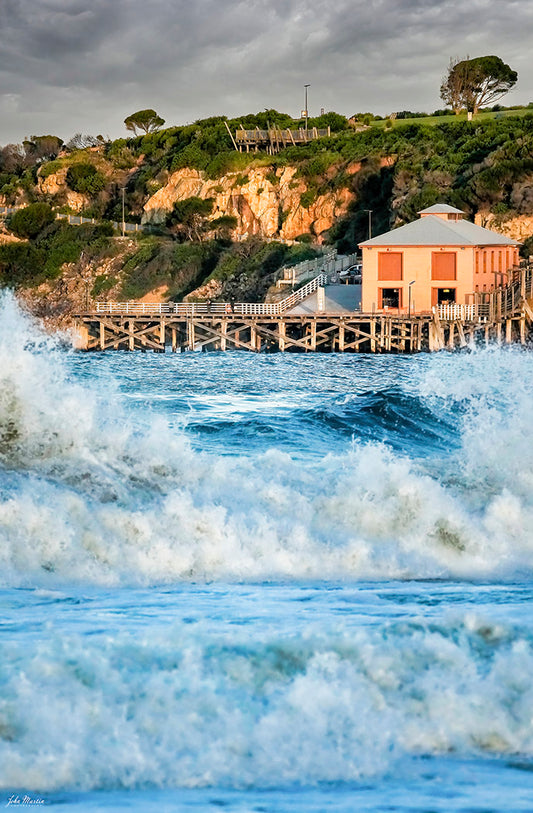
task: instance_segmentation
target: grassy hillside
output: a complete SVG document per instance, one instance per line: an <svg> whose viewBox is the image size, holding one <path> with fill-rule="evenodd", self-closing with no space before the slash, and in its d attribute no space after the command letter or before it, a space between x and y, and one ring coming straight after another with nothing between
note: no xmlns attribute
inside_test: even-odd
<svg viewBox="0 0 533 813"><path fill-rule="evenodd" d="M423 123L424 125L431 126L446 123L467 121L467 115L466 111L456 115L450 111L448 114L430 115L423 114L412 117L406 116L401 118L397 118L392 122L392 126L403 124ZM487 110L480 111L475 118L475 123L482 123L486 121L494 119L499 120L511 116L516 116L521 117L533 113L533 104L526 107L518 107ZM389 118L383 118L383 119L371 121L369 125L381 128L391 127ZM501 108L497 104L495 108Z"/></svg>
<svg viewBox="0 0 533 813"><path fill-rule="evenodd" d="M49 146L43 156L43 142L7 146L0 150L0 204L9 205L44 201L57 211L79 210L102 221L121 220L123 203L127 221L140 221L146 201L167 182L172 173L183 167L195 168L214 181L232 172L242 180L253 167L262 166L274 184L282 167L295 167L295 179L305 185L298 205L310 207L318 196L346 188L352 199L348 212L334 224L327 239L341 251L350 252L367 236L369 209L374 235L414 218L418 210L441 200L465 210L472 218L478 211L496 214L500 219L533 214L533 109L519 109L482 112L469 123L464 116L429 116L372 122L369 128L355 133L344 117L331 113L309 122L310 126L331 127L331 137L300 147L290 147L271 157L264 153L242 154L235 151L226 127L262 128L274 123L282 127L295 126L290 117L273 110L228 121L216 117L146 135L59 150ZM271 244L266 246L255 238L234 246L228 238L228 229L204 228L199 212L188 206L189 217L199 217L193 228L176 221L188 207L173 215L158 236L135 238L127 252L118 251L108 226L82 230L57 222L44 226L41 232L13 244L0 246L0 281L5 285L36 285L59 279L67 267L91 265L91 296L137 297L163 285L176 300L210 279L222 297L260 298L280 264L296 260L310 249ZM523 251L532 251L529 239ZM122 261L110 262L119 253Z"/></svg>

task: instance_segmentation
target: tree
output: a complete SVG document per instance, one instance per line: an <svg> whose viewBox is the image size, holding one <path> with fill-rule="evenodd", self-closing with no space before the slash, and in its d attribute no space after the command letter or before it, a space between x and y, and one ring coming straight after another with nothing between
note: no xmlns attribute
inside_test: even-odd
<svg viewBox="0 0 533 813"><path fill-rule="evenodd" d="M97 169L94 165L88 162L80 162L74 164L68 168L66 176L66 182L70 189L83 194L94 195L101 191L105 187L106 181L105 177Z"/></svg>
<svg viewBox="0 0 533 813"><path fill-rule="evenodd" d="M219 239L229 239L231 235L231 232L235 230L238 224L238 218L232 215L225 214L218 217L211 221L210 227L216 234Z"/></svg>
<svg viewBox="0 0 533 813"><path fill-rule="evenodd" d="M152 109L148 109L144 110L141 110L128 116L124 121L127 130L131 131L136 135L138 130L147 134L157 131L166 122Z"/></svg>
<svg viewBox="0 0 533 813"><path fill-rule="evenodd" d="M457 116L465 106L465 95L467 87L468 77L468 58L462 61L458 58L454 59L450 59L447 75L443 78L440 90L440 95L446 106L450 107Z"/></svg>
<svg viewBox="0 0 533 813"><path fill-rule="evenodd" d="M63 140L57 136L49 135L36 136L32 135L30 139L24 142L24 146L27 156L37 164L45 160L52 160L56 158L60 151L63 145Z"/></svg>
<svg viewBox="0 0 533 813"><path fill-rule="evenodd" d="M44 228L52 223L55 219L55 214L49 205L45 203L34 203L18 210L9 218L8 227L16 236L23 238L35 238Z"/></svg>
<svg viewBox="0 0 533 813"><path fill-rule="evenodd" d="M491 55L472 59L458 60L451 60L448 72L441 85L441 99L457 113L462 109L466 109L469 113L476 114L480 107L488 105L505 95L516 83L518 77L517 72L513 70L497 56Z"/></svg>
<svg viewBox="0 0 533 813"><path fill-rule="evenodd" d="M11 173L21 174L25 169L31 165L31 161L29 161L25 148L20 144L7 144L6 146L0 149L0 165L4 171Z"/></svg>
<svg viewBox="0 0 533 813"><path fill-rule="evenodd" d="M101 145L100 136L95 137L89 134L76 133L65 145L67 149L71 151L76 150L81 150L89 148L96 147Z"/></svg>
<svg viewBox="0 0 533 813"><path fill-rule="evenodd" d="M189 241L195 239L200 242L202 238L202 234L206 231L206 220L212 212L213 206L213 199L204 199L194 196L181 201L175 202L172 211L167 217L167 224L173 231L184 236Z"/></svg>

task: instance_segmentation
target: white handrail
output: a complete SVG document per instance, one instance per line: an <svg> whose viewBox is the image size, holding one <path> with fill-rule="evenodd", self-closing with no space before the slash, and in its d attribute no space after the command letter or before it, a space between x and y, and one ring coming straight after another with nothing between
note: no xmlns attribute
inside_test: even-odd
<svg viewBox="0 0 533 813"><path fill-rule="evenodd" d="M452 304L443 304L438 306L439 318L445 321L454 321L458 320L465 321L477 321L481 317L479 306L476 304Z"/></svg>
<svg viewBox="0 0 533 813"><path fill-rule="evenodd" d="M320 274L302 287L277 303L223 303L219 302L183 303L142 303L130 302L122 303L109 301L96 303L96 312L104 314L149 315L160 314L192 315L201 314L267 315L272 316L281 314L294 306L322 286L326 286L328 279L326 274Z"/></svg>

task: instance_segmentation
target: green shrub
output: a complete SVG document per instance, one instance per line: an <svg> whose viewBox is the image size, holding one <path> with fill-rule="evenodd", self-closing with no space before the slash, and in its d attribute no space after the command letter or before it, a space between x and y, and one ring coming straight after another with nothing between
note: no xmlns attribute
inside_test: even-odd
<svg viewBox="0 0 533 813"><path fill-rule="evenodd" d="M209 162L206 168L206 172L209 178L216 179L228 174L244 169L250 164L250 156L245 153L239 153L234 150L221 152L215 155Z"/></svg>
<svg viewBox="0 0 533 813"><path fill-rule="evenodd" d="M41 166L39 173L40 179L46 179L51 175L57 172L61 169L63 165L62 161L58 160L51 160Z"/></svg>
<svg viewBox="0 0 533 813"><path fill-rule="evenodd" d="M47 203L34 203L20 209L11 215L7 224L9 229L17 236L21 238L35 238L48 226L55 220L55 214Z"/></svg>
<svg viewBox="0 0 533 813"><path fill-rule="evenodd" d="M112 245L109 236L112 231L111 224L84 224L80 226L69 225L63 221L57 221L37 237L36 244L43 253L43 261L45 273L48 278L55 278L60 274L63 264L78 262L83 251L88 258L102 256Z"/></svg>
<svg viewBox="0 0 533 813"><path fill-rule="evenodd" d="M86 162L72 164L67 171L66 178L66 182L71 190L84 194L93 196L105 188L106 182L104 177L93 164Z"/></svg>
<svg viewBox="0 0 533 813"><path fill-rule="evenodd" d="M129 299L138 299L153 289L166 285L173 299L180 299L204 281L214 268L222 249L218 241L209 241L201 243L189 243L177 244L171 241L154 238L148 238L141 247L123 266L124 274L121 286L120 296Z"/></svg>
<svg viewBox="0 0 533 813"><path fill-rule="evenodd" d="M96 276L91 292L91 296L95 298L108 292L119 282L115 276L109 276L106 274L101 274Z"/></svg>
<svg viewBox="0 0 533 813"><path fill-rule="evenodd" d="M300 205L304 208L308 208L316 201L317 195L317 189L311 188L300 194Z"/></svg>
<svg viewBox="0 0 533 813"><path fill-rule="evenodd" d="M187 146L178 153L172 157L170 165L171 173L183 168L197 169L201 171L206 169L210 160L209 154L205 152L196 144L192 144Z"/></svg>
<svg viewBox="0 0 533 813"><path fill-rule="evenodd" d="M37 284L43 280L45 276L43 269L44 254L31 243L12 243L0 245L0 282L2 286L13 287L31 283Z"/></svg>

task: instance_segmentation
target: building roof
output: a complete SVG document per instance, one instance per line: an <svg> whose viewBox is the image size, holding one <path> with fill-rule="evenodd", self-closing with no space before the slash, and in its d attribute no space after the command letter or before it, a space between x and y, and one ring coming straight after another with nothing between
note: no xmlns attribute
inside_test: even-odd
<svg viewBox="0 0 533 813"><path fill-rule="evenodd" d="M358 244L363 247L396 246L495 246L518 246L520 243L505 236L465 220L446 220L436 215L429 215Z"/></svg>
<svg viewBox="0 0 533 813"><path fill-rule="evenodd" d="M465 212L446 204L435 204L418 212L419 215L424 214L460 214L464 216Z"/></svg>

